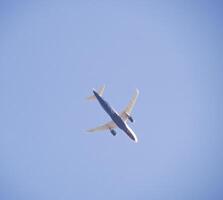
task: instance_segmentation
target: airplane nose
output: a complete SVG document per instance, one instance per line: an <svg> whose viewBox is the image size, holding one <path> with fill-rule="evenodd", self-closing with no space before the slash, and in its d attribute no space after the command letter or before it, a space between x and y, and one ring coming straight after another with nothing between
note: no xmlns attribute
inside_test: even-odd
<svg viewBox="0 0 223 200"><path fill-rule="evenodd" d="M134 140L135 143L139 142L138 141L137 137L135 137Z"/></svg>
<svg viewBox="0 0 223 200"><path fill-rule="evenodd" d="M138 140L136 136L135 135L131 135L130 137L136 144L138 141Z"/></svg>
<svg viewBox="0 0 223 200"><path fill-rule="evenodd" d="M138 140L136 136L133 132L134 131L130 131L130 129L126 129L128 130L126 132L129 137L136 143L138 142Z"/></svg>

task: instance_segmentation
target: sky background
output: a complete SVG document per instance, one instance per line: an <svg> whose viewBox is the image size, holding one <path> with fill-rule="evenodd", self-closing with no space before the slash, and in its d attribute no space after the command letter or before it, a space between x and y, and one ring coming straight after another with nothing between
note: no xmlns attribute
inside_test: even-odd
<svg viewBox="0 0 223 200"><path fill-rule="evenodd" d="M0 200L31 200L93 199L164 200L183 200L194 199L198 200L223 199L223 16L222 11L223 5L222 1L75 1L24 1L2 0L0 4L0 153ZM110 119L97 102L87 102L84 98L93 93L91 88L99 88L103 83L107 86L103 97L120 112L125 107L136 88L140 90L138 101L133 111L134 123L130 125L137 135L140 143L135 144L121 130L115 138L108 132L93 134L87 134L85 130L105 123Z"/></svg>

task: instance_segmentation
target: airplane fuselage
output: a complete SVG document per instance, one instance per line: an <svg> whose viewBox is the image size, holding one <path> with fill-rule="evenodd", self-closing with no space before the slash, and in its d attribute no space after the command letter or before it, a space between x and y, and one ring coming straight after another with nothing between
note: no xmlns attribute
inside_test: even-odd
<svg viewBox="0 0 223 200"><path fill-rule="evenodd" d="M137 141L137 139L135 135L134 134L128 126L119 115L115 109L113 109L100 95L99 96L97 92L93 90L93 92L100 104L106 112L118 127L126 133L132 140Z"/></svg>

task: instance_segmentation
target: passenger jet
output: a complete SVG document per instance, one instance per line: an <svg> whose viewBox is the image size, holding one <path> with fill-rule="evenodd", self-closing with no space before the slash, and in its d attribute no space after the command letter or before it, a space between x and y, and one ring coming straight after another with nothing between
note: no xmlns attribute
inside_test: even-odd
<svg viewBox="0 0 223 200"><path fill-rule="evenodd" d="M95 94L87 98L89 100L95 100L97 99L100 104L110 117L113 120L101 126L91 129L87 130L90 132L102 131L109 130L112 134L114 136L116 135L116 131L114 129L118 127L119 128L125 132L134 142L137 142L138 140L135 133L133 131L128 125L127 122L128 120L132 122L133 122L133 119L131 115L132 110L136 102L137 98L139 94L139 90L137 88L135 92L135 93L127 106L123 112L119 113L106 102L102 97L102 96L104 92L105 86L102 86L97 93L93 88L93 93Z"/></svg>

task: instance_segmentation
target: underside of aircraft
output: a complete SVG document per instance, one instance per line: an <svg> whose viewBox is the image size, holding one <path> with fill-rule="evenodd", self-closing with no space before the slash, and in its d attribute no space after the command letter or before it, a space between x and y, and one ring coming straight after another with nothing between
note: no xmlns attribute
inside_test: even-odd
<svg viewBox="0 0 223 200"><path fill-rule="evenodd" d="M131 115L133 108L134 107L139 94L139 90L137 88L136 90L130 101L126 107L123 111L119 113L110 106L102 97L105 89L105 86L102 86L97 93L94 89L93 91L94 95L88 97L87 99L90 100L98 100L101 105L111 118L112 120L98 127L87 130L88 132L92 132L103 131L109 130L114 137L116 135L116 131L114 129L118 127L119 128L123 130L130 138L136 142L137 142L137 138L135 134L132 130L128 125L127 123L128 121L133 122L134 122L133 118Z"/></svg>

